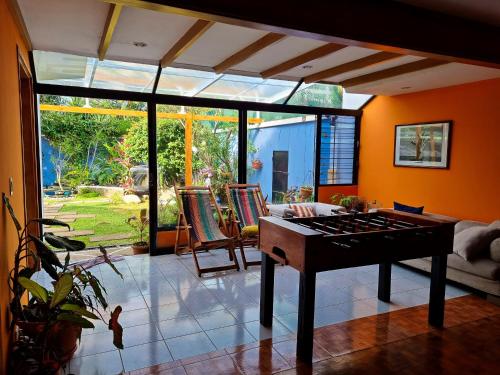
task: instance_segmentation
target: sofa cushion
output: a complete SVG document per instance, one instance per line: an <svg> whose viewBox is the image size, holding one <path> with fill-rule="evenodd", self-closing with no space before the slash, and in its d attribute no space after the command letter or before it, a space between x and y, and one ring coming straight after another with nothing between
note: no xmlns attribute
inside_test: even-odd
<svg viewBox="0 0 500 375"><path fill-rule="evenodd" d="M497 238L491 242L489 249L490 251L490 257L493 261L498 262L500 262L500 238Z"/></svg>
<svg viewBox="0 0 500 375"><path fill-rule="evenodd" d="M453 252L461 256L468 261L475 259L486 253L489 246L492 241L500 236L500 228L491 227L487 226L483 227L479 226L474 226L460 232L454 236L454 241Z"/></svg>
<svg viewBox="0 0 500 375"><path fill-rule="evenodd" d="M466 229L476 226L480 226L485 227L483 226L488 226L488 224L483 222L467 220L461 220L463 221L459 221L455 226L455 234L457 234L461 232Z"/></svg>
<svg viewBox="0 0 500 375"><path fill-rule="evenodd" d="M416 207L410 206L396 202L395 200L394 203L394 210L399 211L416 214L422 215L424 208L424 206Z"/></svg>
<svg viewBox="0 0 500 375"><path fill-rule="evenodd" d="M491 280L500 280L500 264L492 260L487 258L483 258L477 259L473 261L467 261L459 255L455 254L448 255L448 267L449 267Z"/></svg>

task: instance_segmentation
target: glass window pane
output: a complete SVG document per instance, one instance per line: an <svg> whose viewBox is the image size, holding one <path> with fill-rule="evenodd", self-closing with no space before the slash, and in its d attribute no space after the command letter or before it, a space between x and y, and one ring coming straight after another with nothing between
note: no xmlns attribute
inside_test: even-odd
<svg viewBox="0 0 500 375"><path fill-rule="evenodd" d="M353 184L353 173L355 146L355 122L356 118L353 116L326 116L322 118L320 150L320 174L319 178L320 184Z"/></svg>
<svg viewBox="0 0 500 375"><path fill-rule="evenodd" d="M151 92L158 67L152 65L148 65L105 60L98 62L97 66L91 85L92 88L97 88L117 90L143 92Z"/></svg>
<svg viewBox="0 0 500 375"><path fill-rule="evenodd" d="M266 80L258 77L251 77L232 75L225 75L196 95L202 97L242 101L273 103L287 97L297 83L291 81L287 81L270 79Z"/></svg>
<svg viewBox="0 0 500 375"><path fill-rule="evenodd" d="M173 185L188 185L211 186L214 193L223 206L226 202L225 184L237 182L238 178L238 111L213 108L187 107L163 105L157 105L157 151L158 173L158 227L163 230L175 228L177 216L177 206Z"/></svg>
<svg viewBox="0 0 500 375"><path fill-rule="evenodd" d="M264 195L271 203L282 203L290 201L310 201L314 200L313 194L314 190L316 116L295 114L261 112L263 113L248 113L248 137L247 142L248 154L247 179L248 183L260 183ZM255 120L257 115L266 120L261 122Z"/></svg>
<svg viewBox="0 0 500 375"><path fill-rule="evenodd" d="M186 96L193 96L202 90L221 75L211 72L192 70L168 67L163 69L160 78L156 92L162 94Z"/></svg>
<svg viewBox="0 0 500 375"><path fill-rule="evenodd" d="M315 84L305 84L301 86L288 102L287 104L316 107L337 108L342 108L342 98L343 90L341 86L330 84L313 83Z"/></svg>
<svg viewBox="0 0 500 375"><path fill-rule="evenodd" d="M35 50L33 54L37 80L38 83L59 85L85 87L89 86L93 68L97 60L93 58L60 53L41 51Z"/></svg>
<svg viewBox="0 0 500 375"><path fill-rule="evenodd" d="M349 93L344 90L343 93L342 104L342 108L345 109L353 109L357 110L358 109L366 103L369 99L373 97L373 95L365 94L361 94Z"/></svg>
<svg viewBox="0 0 500 375"><path fill-rule="evenodd" d="M69 215L74 239L83 241L88 248L95 248L99 245L108 246L126 245L139 241L138 234L127 222L128 218L139 215L140 209L148 209L149 183L148 185L147 110L147 103L104 99L96 99L50 95L39 95L40 142L43 211L63 220L65 215ZM148 241L148 229L143 234L143 240ZM44 228L48 233L54 228Z"/></svg>

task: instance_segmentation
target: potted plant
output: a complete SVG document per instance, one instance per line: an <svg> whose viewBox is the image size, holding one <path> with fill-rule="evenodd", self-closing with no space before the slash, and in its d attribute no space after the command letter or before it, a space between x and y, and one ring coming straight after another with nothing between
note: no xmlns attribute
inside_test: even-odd
<svg viewBox="0 0 500 375"><path fill-rule="evenodd" d="M341 193L333 195L330 199L333 205L338 205L343 206L348 213L353 210L363 212L365 208L365 200L359 196L353 195L347 196Z"/></svg>
<svg viewBox="0 0 500 375"><path fill-rule="evenodd" d="M133 216L128 218L127 222L136 232L138 241L134 242L132 245L134 255L148 253L149 249L149 245L147 241L145 241L145 234L148 228L149 224L149 220L146 209L141 209L139 216Z"/></svg>
<svg viewBox="0 0 500 375"><path fill-rule="evenodd" d="M302 202L306 201L312 197L313 191L313 187L311 186L302 186L301 185L299 195Z"/></svg>
<svg viewBox="0 0 500 375"><path fill-rule="evenodd" d="M12 293L10 308L12 315L11 329L16 325L21 331L21 336L26 338L17 342L21 346L20 353L28 351L37 355L41 368L51 367L57 369L71 358L77 346L77 341L81 335L82 328L94 328L93 320L104 319L100 311L107 309L106 291L101 282L92 272L82 266L71 266L70 261L70 252L85 249L85 243L57 236L49 232L45 233L42 239L29 233L29 225L40 224L55 226L65 226L70 229L68 224L58 220L39 218L29 221L23 228L17 219L8 198L3 194L3 201L18 232L18 246L15 253L14 266L9 273L8 280L9 289ZM113 342L118 348L122 348L122 329L117 320L122 308L119 305L111 315L108 327L114 331ZM52 278L53 289L49 290L32 280L32 276L41 268ZM65 249L67 253L63 264L52 250L47 246L43 240L56 248ZM117 274L121 275L108 256L105 249L101 247L102 257ZM27 290L29 294L27 301L24 297Z"/></svg>
<svg viewBox="0 0 500 375"><path fill-rule="evenodd" d="M257 170L263 169L262 168L263 164L261 160L259 159L254 159L252 162L252 169Z"/></svg>

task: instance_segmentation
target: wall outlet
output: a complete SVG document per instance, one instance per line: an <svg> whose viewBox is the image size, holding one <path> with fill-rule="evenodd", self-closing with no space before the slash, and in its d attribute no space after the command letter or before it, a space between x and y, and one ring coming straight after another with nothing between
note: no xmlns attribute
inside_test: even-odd
<svg viewBox="0 0 500 375"><path fill-rule="evenodd" d="M13 196L14 192L14 182L12 177L9 177L9 190L10 196Z"/></svg>

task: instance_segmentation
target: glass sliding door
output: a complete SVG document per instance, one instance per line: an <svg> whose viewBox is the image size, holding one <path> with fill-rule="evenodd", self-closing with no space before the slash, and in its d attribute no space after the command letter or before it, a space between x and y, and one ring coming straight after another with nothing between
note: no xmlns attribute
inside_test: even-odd
<svg viewBox="0 0 500 375"><path fill-rule="evenodd" d="M248 113L247 136L247 183L260 183L262 190L269 203L282 203L292 201L314 201L314 188L316 133L316 116L285 113L261 112L250 112Z"/></svg>
<svg viewBox="0 0 500 375"><path fill-rule="evenodd" d="M158 185L158 229L162 231L174 229L177 221L177 206L173 185L190 185L211 186L217 198L221 203L225 204L226 200L224 187L226 183L238 182L238 112L234 110L164 105L157 105L157 163Z"/></svg>
<svg viewBox="0 0 500 375"><path fill-rule="evenodd" d="M43 199L43 213L45 218L54 218L68 223L71 227L71 232L65 228L45 226L43 230L55 232L59 235L85 242L87 248L95 248L99 245L107 246L129 245L137 240L137 233L127 222L128 218L138 215L141 210L148 207L147 198L148 194L147 167L148 156L147 137L147 103L113 100L41 95L39 104L40 116ZM124 246L118 250L127 255L128 246Z"/></svg>

